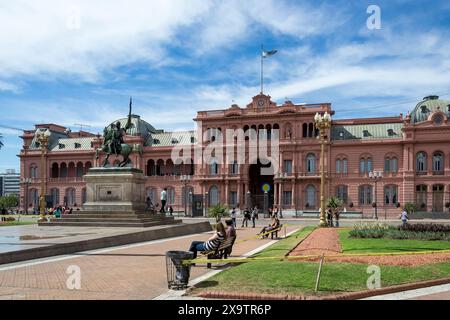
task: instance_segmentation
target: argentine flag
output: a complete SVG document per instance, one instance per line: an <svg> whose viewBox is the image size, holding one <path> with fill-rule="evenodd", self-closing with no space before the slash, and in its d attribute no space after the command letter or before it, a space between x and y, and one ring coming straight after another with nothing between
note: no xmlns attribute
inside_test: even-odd
<svg viewBox="0 0 450 320"><path fill-rule="evenodd" d="M263 50L262 53L262 57L264 58L269 57L277 53L278 50L274 50L268 51Z"/></svg>

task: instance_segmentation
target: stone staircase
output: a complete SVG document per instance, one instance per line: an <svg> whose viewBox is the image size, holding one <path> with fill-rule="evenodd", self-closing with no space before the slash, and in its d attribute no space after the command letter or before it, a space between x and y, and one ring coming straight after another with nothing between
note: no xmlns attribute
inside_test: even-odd
<svg viewBox="0 0 450 320"><path fill-rule="evenodd" d="M69 226L92 227L151 227L163 225L172 225L181 223L181 220L175 220L174 217L168 217L162 214L158 214L149 212L125 212L127 213L109 212L80 211L76 213L68 215L62 215L61 218L50 218L50 221L46 222L40 222L38 226Z"/></svg>

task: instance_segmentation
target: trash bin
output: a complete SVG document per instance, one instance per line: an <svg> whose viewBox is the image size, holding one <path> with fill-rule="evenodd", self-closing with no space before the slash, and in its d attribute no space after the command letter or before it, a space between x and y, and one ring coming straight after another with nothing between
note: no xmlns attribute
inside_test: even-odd
<svg viewBox="0 0 450 320"><path fill-rule="evenodd" d="M182 264L183 260L189 260L193 259L193 252L177 251L167 251L166 254L166 266L168 286L169 289L182 290L187 288L189 280L190 273L191 264L185 265Z"/></svg>

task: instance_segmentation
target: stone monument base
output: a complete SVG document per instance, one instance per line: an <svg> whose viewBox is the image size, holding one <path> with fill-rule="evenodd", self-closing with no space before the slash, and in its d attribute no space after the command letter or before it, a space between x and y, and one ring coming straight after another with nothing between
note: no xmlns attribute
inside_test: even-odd
<svg viewBox="0 0 450 320"><path fill-rule="evenodd" d="M51 218L50 222L40 222L39 226L76 226L123 227L147 227L170 224L181 223L181 220L176 220L172 217L167 217L163 214L157 214L155 211L146 211L145 178L142 171L134 168L91 168L88 173L84 178L86 182L86 194L87 198L82 210L69 215L62 215L61 218Z"/></svg>

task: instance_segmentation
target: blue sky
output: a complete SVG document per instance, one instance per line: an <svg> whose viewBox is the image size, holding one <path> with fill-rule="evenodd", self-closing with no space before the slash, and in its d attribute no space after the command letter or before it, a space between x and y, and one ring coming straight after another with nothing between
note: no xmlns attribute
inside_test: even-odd
<svg viewBox="0 0 450 320"><path fill-rule="evenodd" d="M331 102L338 118L396 115L410 111L419 99L429 94L437 94L450 100L450 3L446 1L290 1L270 0L222 1L145 1L141 0L93 1L12 1L0 0L0 125L31 129L35 123L54 122L76 129L75 123L87 124L94 133L101 132L103 126L126 114L129 95L133 96L134 111L156 127L167 130L192 129L195 111L228 107L234 102L244 107L259 90L260 45L264 42L265 48L280 50L276 55L265 60L265 92L280 104L287 98L297 103ZM22 145L18 131L0 128L5 146L0 152L0 172L8 168L19 168L18 154ZM378 5L381 10L381 30L369 30L366 25L368 5Z"/></svg>

